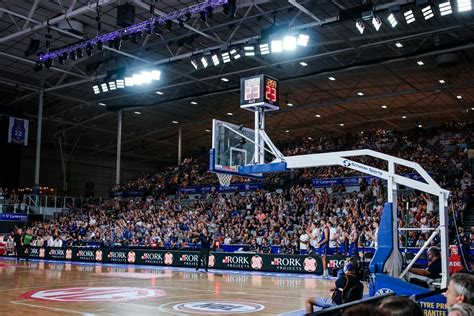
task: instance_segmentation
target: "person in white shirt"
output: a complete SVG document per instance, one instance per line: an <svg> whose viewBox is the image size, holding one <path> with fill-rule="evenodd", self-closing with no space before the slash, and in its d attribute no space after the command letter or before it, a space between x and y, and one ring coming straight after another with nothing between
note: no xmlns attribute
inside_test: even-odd
<svg viewBox="0 0 474 316"><path fill-rule="evenodd" d="M309 236L306 232L302 231L300 231L300 239L299 237L300 243L299 242L300 250L300 255L307 255L308 253L309 241L310 237Z"/></svg>
<svg viewBox="0 0 474 316"><path fill-rule="evenodd" d="M58 237L57 236L53 243L53 247L57 247L59 248L63 246L63 241Z"/></svg>
<svg viewBox="0 0 474 316"><path fill-rule="evenodd" d="M54 247L53 243L54 243L53 237L52 236L48 236L46 237L47 239L47 246L50 247Z"/></svg>
<svg viewBox="0 0 474 316"><path fill-rule="evenodd" d="M313 249L317 249L318 248L317 245L321 235L321 230L318 224L313 223L309 228L307 231L306 231L310 238L310 245Z"/></svg>

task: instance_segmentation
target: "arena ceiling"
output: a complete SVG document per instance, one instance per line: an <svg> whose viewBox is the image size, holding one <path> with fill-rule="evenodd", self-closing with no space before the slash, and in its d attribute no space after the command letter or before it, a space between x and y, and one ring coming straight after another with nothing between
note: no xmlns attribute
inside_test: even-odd
<svg viewBox="0 0 474 316"><path fill-rule="evenodd" d="M362 36L355 26L355 20L330 23L344 10L359 6L369 1L322 0L318 1L285 1L247 0L237 1L236 18L230 18L219 7L205 23L195 15L182 27L175 24L160 35L147 35L136 44L124 40L120 51L105 48L102 52L60 65L56 62L51 69L34 72L36 55L24 57L31 38L41 39L39 51L44 51L49 20L52 50L97 35L96 4L100 3L102 34L116 30L117 6L127 1L102 0L96 1L74 0L0 0L0 88L3 113L16 113L33 121L37 120L39 91L44 87L44 144L53 144L61 137L74 153L81 156L114 155L116 147L118 109L124 109L122 153L124 157L149 162L176 160L178 127L182 129L183 151L210 146L211 119L215 118L249 126L253 126L253 115L239 108L239 83L241 78L264 73L280 79L280 111L268 114L267 129L273 141L292 141L299 138L359 131L374 127L393 129L412 128L415 124L434 125L453 119L472 120L473 99L474 15L471 11L458 13L453 0L453 14L441 17L437 11L435 17L425 21L418 6L415 10L416 21L406 25L402 12L405 8L414 7L416 1L373 1L383 22L381 29L376 32L369 21ZM242 58L227 64L195 70L189 61L193 55L258 40L263 30L286 24L292 32L307 31L310 36L309 45L294 52ZM94 95L92 88L94 82L118 66L136 70L156 68L162 71L162 79L143 88L130 88ZM150 3L155 3L155 17L196 4L200 1L137 0L128 2L135 7L135 23L151 18ZM59 22L66 19L83 23L82 35L59 29ZM388 8L394 9L397 4L402 11L395 13L400 23L393 29L387 21ZM35 122L29 136L34 138ZM428 1L436 6L442 1Z"/></svg>

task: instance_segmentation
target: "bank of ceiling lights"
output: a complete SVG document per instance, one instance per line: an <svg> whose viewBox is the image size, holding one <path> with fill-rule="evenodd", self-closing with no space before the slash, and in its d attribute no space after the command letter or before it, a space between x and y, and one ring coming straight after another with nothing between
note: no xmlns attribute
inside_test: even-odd
<svg viewBox="0 0 474 316"><path fill-rule="evenodd" d="M445 16L453 13L453 7L457 8L457 12L466 12L472 10L472 0L463 0L449 1L443 0L438 2L425 0L419 0L414 4L407 7L401 11L399 6L390 7L386 16L386 22L393 28L397 27L400 21L404 21L408 25L416 21L417 18L423 18L424 20L428 20L432 18L437 14L440 16ZM371 21L374 29L378 32L382 24L382 19L373 12L369 12L362 15L362 19L357 19L355 25L360 34L364 33L367 24Z"/></svg>
<svg viewBox="0 0 474 316"><path fill-rule="evenodd" d="M194 55L190 62L195 69L204 69L211 65L216 66L222 63L225 64L239 59L242 57L251 57L260 55L260 56L272 54L276 54L295 51L299 47L307 47L310 38L308 34L304 33L300 33L296 35L293 34L281 36L275 34L266 40L260 40L259 42L252 44L248 44L231 47L226 50L216 50L209 53L205 53Z"/></svg>
<svg viewBox="0 0 474 316"><path fill-rule="evenodd" d="M96 82L92 87L94 94L104 93L128 87L147 85L155 81L160 80L161 76L161 72L158 70L153 70L149 71L145 71L139 72L132 74L126 75L122 72L118 72L110 74L101 82Z"/></svg>

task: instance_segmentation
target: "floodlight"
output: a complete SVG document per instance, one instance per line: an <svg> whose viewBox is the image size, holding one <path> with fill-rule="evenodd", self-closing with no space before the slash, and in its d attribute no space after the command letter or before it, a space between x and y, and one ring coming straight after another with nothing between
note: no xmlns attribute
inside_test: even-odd
<svg viewBox="0 0 474 316"><path fill-rule="evenodd" d="M109 91L106 83L103 83L101 84L102 92L108 92Z"/></svg>
<svg viewBox="0 0 474 316"><path fill-rule="evenodd" d="M283 40L283 47L285 50L292 51L296 49L296 45L297 41L296 37L292 36L285 36Z"/></svg>
<svg viewBox="0 0 474 316"><path fill-rule="evenodd" d="M307 46L309 39L309 35L301 33L301 34L298 35L297 41L297 45L305 47Z"/></svg>
<svg viewBox="0 0 474 316"><path fill-rule="evenodd" d="M152 79L152 76L150 72L145 71L140 73L140 77L141 77L144 84L148 84L151 83Z"/></svg>
<svg viewBox="0 0 474 316"><path fill-rule="evenodd" d="M457 2L458 12L462 12L469 11L472 9L471 0L458 0Z"/></svg>
<svg viewBox="0 0 474 316"><path fill-rule="evenodd" d="M447 2L440 3L439 6L440 15L443 16L447 15L452 13L452 10L450 1L445 1Z"/></svg>
<svg viewBox="0 0 474 316"><path fill-rule="evenodd" d="M119 89L125 88L125 80L123 79L116 79L115 84L116 82L116 87Z"/></svg>
<svg viewBox="0 0 474 316"><path fill-rule="evenodd" d="M143 80L142 76L141 76L138 74L134 74L132 77L133 86L134 85L142 85L144 83Z"/></svg>
<svg viewBox="0 0 474 316"><path fill-rule="evenodd" d="M427 20L431 18L435 16L434 15L431 5L427 5L426 7L422 8L422 10L421 10L426 21Z"/></svg>
<svg viewBox="0 0 474 316"><path fill-rule="evenodd" d="M239 59L241 56L238 50L234 48L230 51L230 53L231 57L235 60Z"/></svg>
<svg viewBox="0 0 474 316"><path fill-rule="evenodd" d="M393 29L398 23L398 22L395 17L393 13L390 13L390 14L387 19L391 25Z"/></svg>
<svg viewBox="0 0 474 316"><path fill-rule="evenodd" d="M244 46L244 55L247 56L255 56L255 47L253 46Z"/></svg>
<svg viewBox="0 0 474 316"><path fill-rule="evenodd" d="M415 21L415 17L412 9L410 9L406 11L405 10L404 15L405 19L407 24L409 24Z"/></svg>
<svg viewBox="0 0 474 316"><path fill-rule="evenodd" d="M115 81L111 81L108 83L109 89L110 91L115 90L117 89Z"/></svg>
<svg viewBox="0 0 474 316"><path fill-rule="evenodd" d="M222 59L223 63L227 63L231 61L230 58L229 52L225 52L221 54Z"/></svg>
<svg viewBox="0 0 474 316"><path fill-rule="evenodd" d="M365 27L365 25L363 21L359 19L359 20L356 21L356 26L358 30L361 33L359 34L363 34Z"/></svg>
<svg viewBox="0 0 474 316"><path fill-rule="evenodd" d="M151 70L151 79L154 80L160 80L161 76L161 72L157 70L153 70L152 72Z"/></svg>
<svg viewBox="0 0 474 316"><path fill-rule="evenodd" d="M100 94L100 89L98 85L94 85L93 88L94 94Z"/></svg>
<svg viewBox="0 0 474 316"><path fill-rule="evenodd" d="M261 43L259 46L260 50L260 54L263 55L269 54L270 52L270 48L268 43Z"/></svg>
<svg viewBox="0 0 474 316"><path fill-rule="evenodd" d="M218 66L220 63L219 56L217 54L213 54L211 58L214 66Z"/></svg>
<svg viewBox="0 0 474 316"><path fill-rule="evenodd" d="M271 49L272 53L278 53L283 51L283 42L280 40L272 40L271 43Z"/></svg>
<svg viewBox="0 0 474 316"><path fill-rule="evenodd" d="M207 59L204 55L200 60L204 68L208 68L207 67L209 64Z"/></svg>
<svg viewBox="0 0 474 316"><path fill-rule="evenodd" d="M191 63L194 67L196 70L200 67L199 66L198 59L194 58L192 60L191 58Z"/></svg>
<svg viewBox="0 0 474 316"><path fill-rule="evenodd" d="M382 24L382 20L377 16L373 16L372 21L372 23L376 31L380 31L379 30Z"/></svg>

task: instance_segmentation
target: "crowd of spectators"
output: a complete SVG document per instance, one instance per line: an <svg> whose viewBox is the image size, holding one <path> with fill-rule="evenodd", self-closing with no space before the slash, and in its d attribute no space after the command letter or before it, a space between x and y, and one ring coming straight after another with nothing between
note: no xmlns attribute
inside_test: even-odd
<svg viewBox="0 0 474 316"><path fill-rule="evenodd" d="M106 246L185 248L196 241L194 237L204 224L220 244L238 244L249 245L250 250L263 253L270 252L273 246L280 246L278 251L289 254L315 251L321 235L320 219L327 219L332 225L329 247L340 253L347 253L350 241L361 247L373 247L377 245L378 224L385 200L385 188L381 181L375 180L369 183L361 180L358 190L346 193L344 186L322 189L312 188L310 179L316 178L358 175L353 171L339 167L310 168L270 176L266 179L267 189L245 194L237 193L224 195L214 192L191 199L171 199L164 194L167 185L181 186L211 183L217 179L208 172L206 159L201 157L196 159L188 158L179 166L168 168L162 172L136 179L113 189L118 190L146 190L152 193L148 199L112 199L93 202L44 222L37 223L32 227L33 245L78 246L91 242ZM292 155L360 148L369 148L395 155L419 163L435 177L441 186L451 190L452 196L449 205L451 220L461 221L469 202L471 175L468 170L468 156L469 143L473 136L473 126L460 123L452 123L428 131L418 129L406 132L395 132L376 130L336 139L322 137L318 140L307 140L283 150L285 155ZM410 192L398 196L400 226L420 227L427 229L400 236L400 245L410 247L420 247L429 236L429 228L438 226L437 201L428 195ZM469 246L474 239L474 234L465 234L463 241ZM383 164L366 160L362 161L384 168ZM440 241L435 239L431 245L437 245ZM283 181L289 185L279 186Z"/></svg>

